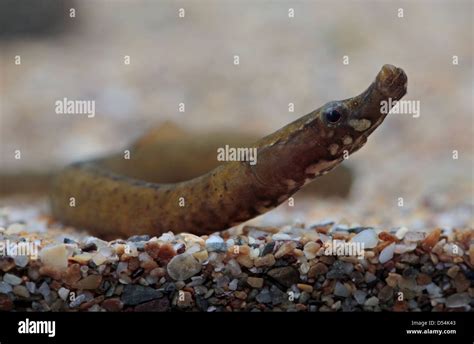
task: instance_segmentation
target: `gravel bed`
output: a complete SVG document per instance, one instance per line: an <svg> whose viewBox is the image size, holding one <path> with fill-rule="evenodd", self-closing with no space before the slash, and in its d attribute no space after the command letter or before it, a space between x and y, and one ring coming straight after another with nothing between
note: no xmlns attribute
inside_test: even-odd
<svg viewBox="0 0 474 344"><path fill-rule="evenodd" d="M169 232L157 237L145 235L107 242L66 228L58 227L43 219L48 231L31 231L30 225L14 222L0 228L0 311L202 311L207 312L232 311L472 311L474 304L473 272L474 260L474 231L470 229L441 230L436 228L428 232L412 231L404 227L387 230L369 227L354 227L330 222L310 225L298 225L279 227L242 226L229 231L201 237L186 233L176 234Z"/></svg>

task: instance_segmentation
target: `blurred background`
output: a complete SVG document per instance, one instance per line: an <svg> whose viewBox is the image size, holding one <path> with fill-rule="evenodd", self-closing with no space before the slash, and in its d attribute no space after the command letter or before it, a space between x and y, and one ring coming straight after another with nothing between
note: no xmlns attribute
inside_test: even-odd
<svg viewBox="0 0 474 344"><path fill-rule="evenodd" d="M415 229L473 227L474 130L473 105L473 1L468 1L175 1L50 1L22 1L0 0L2 29L0 37L1 73L0 85L1 107L1 153L0 176L28 173L48 173L69 163L121 150L149 129L168 121L191 131L240 131L263 136L332 100L348 98L360 93L370 84L383 64L389 63L403 68L408 76L408 93L404 99L420 101L420 118L407 114L392 114L370 138L368 144L343 164L356 176L349 197L341 199L297 198L293 208L285 204L253 222L268 224L337 220L348 225L408 226ZM76 100L96 100L96 116L55 114L55 101L66 98ZM0 198L0 205L10 208L15 202L10 195ZM44 199L32 208L47 212ZM294 114L288 111L288 103L294 103ZM179 103L185 103L185 112L179 112ZM21 159L15 159L15 150L21 150ZM124 64L124 56L130 56L130 64ZM349 57L349 64L343 64L344 55ZM234 64L235 55L239 55L239 65ZM453 56L458 56L458 65L453 64ZM453 159L453 151L458 151L458 159ZM17 56L21 56L21 64L16 64Z"/></svg>

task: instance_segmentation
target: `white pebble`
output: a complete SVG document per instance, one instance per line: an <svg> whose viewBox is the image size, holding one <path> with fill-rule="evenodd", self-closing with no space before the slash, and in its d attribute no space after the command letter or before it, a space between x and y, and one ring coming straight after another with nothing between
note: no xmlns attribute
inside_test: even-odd
<svg viewBox="0 0 474 344"><path fill-rule="evenodd" d="M215 235L211 235L206 241L205 243L206 245L206 249L211 252L214 251L225 251L227 248L227 246L223 239L219 236Z"/></svg>
<svg viewBox="0 0 474 344"><path fill-rule="evenodd" d="M40 252L39 255L40 260L42 261L44 265L53 267L59 269L66 269L68 265L68 258L69 252L64 244L60 244L58 245L53 245L44 247Z"/></svg>
<svg viewBox="0 0 474 344"><path fill-rule="evenodd" d="M186 253L191 254L197 253L197 252L201 251L201 246L198 244L193 244L193 245L186 249Z"/></svg>
<svg viewBox="0 0 474 344"><path fill-rule="evenodd" d="M157 239L164 242L169 242L173 241L175 237L173 233L171 232L166 232L168 233L164 233Z"/></svg>
<svg viewBox="0 0 474 344"><path fill-rule="evenodd" d="M396 235L397 239L402 240L405 236L408 231L408 228L406 227L400 227L395 234L395 237Z"/></svg>
<svg viewBox="0 0 474 344"><path fill-rule="evenodd" d="M281 241L288 240L292 240L291 236L287 234L283 233L277 233L272 236L272 239L275 241L279 240Z"/></svg>
<svg viewBox="0 0 474 344"><path fill-rule="evenodd" d="M306 243L303 251L306 258L310 260L315 258L321 246L317 243L311 241L307 243Z"/></svg>
<svg viewBox="0 0 474 344"><path fill-rule="evenodd" d="M13 257L14 260L16 265L19 267L23 268L24 267L28 264L29 258L28 256L24 255L17 255Z"/></svg>
<svg viewBox="0 0 474 344"><path fill-rule="evenodd" d="M382 250L379 256L379 261L382 265L383 264L387 262L392 259L395 251L395 243L393 243L389 245Z"/></svg>
<svg viewBox="0 0 474 344"><path fill-rule="evenodd" d="M6 230L6 234L12 235L15 234L19 234L22 232L26 231L26 227L24 224L18 223L14 223L10 225L9 225L7 229Z"/></svg>
<svg viewBox="0 0 474 344"><path fill-rule="evenodd" d="M100 253L98 253L93 256L92 260L98 267L107 261L107 258L103 255Z"/></svg>
<svg viewBox="0 0 474 344"><path fill-rule="evenodd" d="M84 243L86 246L94 244L97 248L100 248L108 245L108 242L107 242L96 237L90 236L84 240Z"/></svg>
<svg viewBox="0 0 474 344"><path fill-rule="evenodd" d="M66 301L69 295L70 290L63 287L62 287L58 290L58 294L63 301Z"/></svg>
<svg viewBox="0 0 474 344"><path fill-rule="evenodd" d="M375 248L378 243L378 237L374 229L368 229L364 230L353 237L351 241L352 242L360 243L364 245L364 249L369 248Z"/></svg>
<svg viewBox="0 0 474 344"><path fill-rule="evenodd" d="M408 231L405 236L404 239L406 242L417 242L423 240L425 236L425 234L424 232L414 231Z"/></svg>
<svg viewBox="0 0 474 344"><path fill-rule="evenodd" d="M400 254L401 254L414 251L416 249L417 245L418 244L414 243L409 245L403 244L396 244L395 247L395 253Z"/></svg>

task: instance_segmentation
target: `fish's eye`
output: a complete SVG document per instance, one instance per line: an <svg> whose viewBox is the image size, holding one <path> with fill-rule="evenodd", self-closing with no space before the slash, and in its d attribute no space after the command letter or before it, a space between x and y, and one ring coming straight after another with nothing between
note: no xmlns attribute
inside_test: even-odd
<svg viewBox="0 0 474 344"><path fill-rule="evenodd" d="M328 122L334 124L338 122L342 117L341 113L338 110L334 109L329 109L329 110L325 112L325 117Z"/></svg>

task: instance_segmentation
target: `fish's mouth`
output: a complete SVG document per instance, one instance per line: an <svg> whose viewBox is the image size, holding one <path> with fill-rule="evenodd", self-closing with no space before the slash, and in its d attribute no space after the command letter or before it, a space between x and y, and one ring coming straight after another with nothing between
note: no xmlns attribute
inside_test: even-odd
<svg viewBox="0 0 474 344"><path fill-rule="evenodd" d="M398 100L402 98L406 94L407 90L407 77L405 73L402 69L386 63L378 74L375 81L375 88L384 96L393 100Z"/></svg>
<svg viewBox="0 0 474 344"><path fill-rule="evenodd" d="M367 123L366 128L358 126L361 129L354 128L363 135L367 137L382 123L391 109L407 92L407 77L405 73L402 69L386 63L380 70L371 86L362 94L358 97L357 102L361 104L360 108L354 112L353 118L353 123L362 124Z"/></svg>

